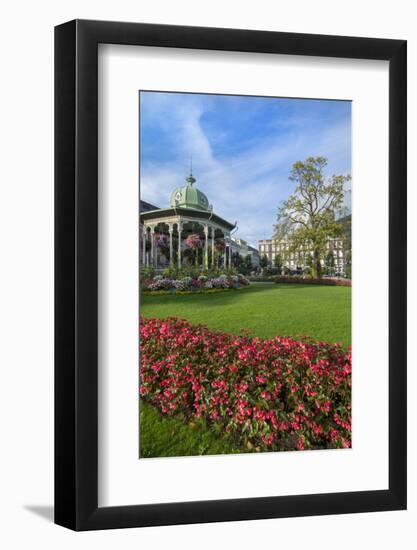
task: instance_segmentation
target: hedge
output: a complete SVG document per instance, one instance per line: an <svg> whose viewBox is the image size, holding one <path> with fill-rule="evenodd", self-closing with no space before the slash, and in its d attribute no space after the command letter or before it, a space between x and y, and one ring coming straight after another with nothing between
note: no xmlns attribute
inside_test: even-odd
<svg viewBox="0 0 417 550"><path fill-rule="evenodd" d="M183 295L206 294L214 294L246 289L247 287L243 287L223 288L201 289L179 291L181 290L142 290L142 295L147 296L162 296Z"/></svg>
<svg viewBox="0 0 417 550"><path fill-rule="evenodd" d="M340 286L351 287L351 279L322 278L306 278L294 276L290 277L284 276L278 276L273 278L274 283L278 284L282 283L301 284L311 284L333 286Z"/></svg>

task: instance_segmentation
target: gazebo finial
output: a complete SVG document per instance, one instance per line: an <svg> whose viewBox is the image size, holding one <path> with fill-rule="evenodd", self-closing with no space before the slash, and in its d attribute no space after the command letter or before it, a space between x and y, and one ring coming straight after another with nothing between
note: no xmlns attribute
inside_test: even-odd
<svg viewBox="0 0 417 550"><path fill-rule="evenodd" d="M188 185L192 186L196 181L192 174L192 156L191 154L190 161L190 173L186 180L188 184Z"/></svg>

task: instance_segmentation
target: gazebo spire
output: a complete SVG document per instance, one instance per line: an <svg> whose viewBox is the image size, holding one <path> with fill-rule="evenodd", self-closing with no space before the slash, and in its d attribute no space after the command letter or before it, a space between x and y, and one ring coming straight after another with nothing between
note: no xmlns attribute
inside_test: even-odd
<svg viewBox="0 0 417 550"><path fill-rule="evenodd" d="M193 177L192 172L192 155L190 158L190 173L188 177L186 179L188 185L191 186L196 182L196 179Z"/></svg>

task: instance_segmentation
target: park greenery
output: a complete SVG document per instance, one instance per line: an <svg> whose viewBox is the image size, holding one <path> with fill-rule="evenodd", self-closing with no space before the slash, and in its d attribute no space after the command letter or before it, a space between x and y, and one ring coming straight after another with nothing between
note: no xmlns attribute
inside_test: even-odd
<svg viewBox="0 0 417 550"><path fill-rule="evenodd" d="M333 175L327 178L324 173L328 160L324 157L309 157L304 161L298 161L293 164L289 179L297 184L294 193L286 200L279 207L275 229L275 237L289 241L291 251L306 250L311 251L311 276L320 278L322 274L322 262L324 262L328 270L332 269L329 258L326 260L328 239L342 236L343 227L336 219L336 213L342 209L344 197L344 190L346 183L350 181L350 175Z"/></svg>
<svg viewBox="0 0 417 550"><path fill-rule="evenodd" d="M170 264L164 269L142 268L140 273L141 295L140 349L141 355L140 382L140 456L150 457L334 448L346 448L351 446L351 251L351 215L341 216L346 184L350 181L350 175L325 176L327 158L309 157L293 164L289 179L296 184L294 192L279 208L274 238L289 244L289 248L276 254L272 263L265 254L256 266L251 255L231 254L231 267L226 268L224 240L220 239L212 249L204 250L203 242L197 233L190 233L185 241L183 264L178 269L175 255L170 259L167 236L156 237L157 250ZM339 278L332 249L328 247L329 238L341 238L344 248L344 279ZM305 253L302 267L288 268L290 256L294 252Z"/></svg>
<svg viewBox="0 0 417 550"><path fill-rule="evenodd" d="M186 319L193 327L202 324L213 331L240 337L257 338L265 341L278 336L301 342L306 336L318 344L322 342L341 345L348 352L351 340L350 309L351 287L298 284L259 284L255 283L235 293L172 295L146 295L142 292L141 305L141 317L148 320L178 318ZM173 415L164 414L152 401L144 396L140 409L141 420L140 451L142 457L173 456L251 452L263 450L263 445L226 432L219 424L209 422L203 417L195 418L183 412ZM293 435L286 444L296 446L298 439ZM147 336L143 335L142 340L146 346ZM349 395L345 394L344 399L348 405ZM333 402L333 396L327 400ZM326 416L327 422L332 420ZM334 426L328 429L338 429ZM166 360L161 356L160 361Z"/></svg>
<svg viewBox="0 0 417 550"><path fill-rule="evenodd" d="M188 265L190 266L180 269L173 267L168 267L162 271L158 271L153 268L144 268L141 273L140 284L143 295L172 293L171 294L207 293L211 294L218 291L237 290L245 287L250 284L250 280L234 268L229 269L219 268L202 269L198 266Z"/></svg>
<svg viewBox="0 0 417 550"><path fill-rule="evenodd" d="M163 416L182 418L185 422L202 421L215 434L228 433L237 446L252 451L275 451L336 448L349 448L351 444L351 354L339 345L316 342L310 339L297 340L277 336L268 340L213 331L202 325L195 325L180 319L171 317L167 319L143 318L140 325L141 351L140 394L143 400L155 406Z"/></svg>

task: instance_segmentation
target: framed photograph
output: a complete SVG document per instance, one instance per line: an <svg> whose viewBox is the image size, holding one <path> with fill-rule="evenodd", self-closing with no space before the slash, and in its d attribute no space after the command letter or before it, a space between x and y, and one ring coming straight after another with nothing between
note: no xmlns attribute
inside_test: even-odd
<svg viewBox="0 0 417 550"><path fill-rule="evenodd" d="M56 259L55 390L55 523L76 530L86 530L406 509L406 41L396 40L76 20L55 28L55 255Z"/></svg>

